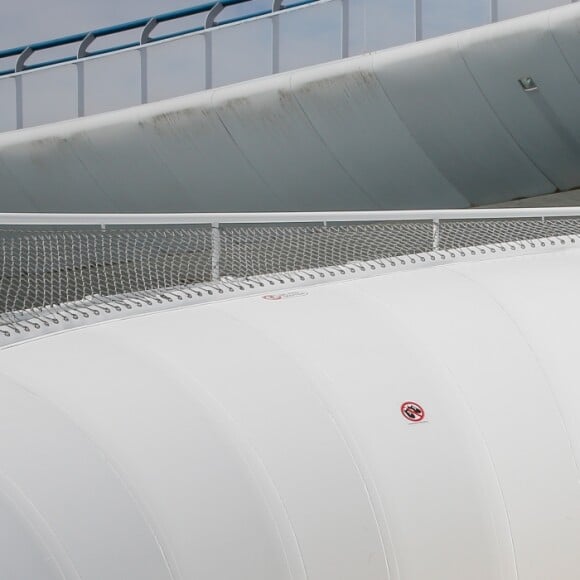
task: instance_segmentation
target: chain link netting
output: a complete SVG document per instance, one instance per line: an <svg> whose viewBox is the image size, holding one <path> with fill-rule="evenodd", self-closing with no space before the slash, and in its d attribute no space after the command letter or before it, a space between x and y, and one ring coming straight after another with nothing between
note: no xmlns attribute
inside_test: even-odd
<svg viewBox="0 0 580 580"><path fill-rule="evenodd" d="M221 250L220 271L223 275L238 277L341 265L356 261L365 261L387 257L429 251L432 247L432 226L430 222L399 222L338 225L272 226L226 227L221 235Z"/></svg>
<svg viewBox="0 0 580 580"><path fill-rule="evenodd" d="M207 227L193 226L184 228L127 229L69 229L28 231L4 230L0 232L0 312L8 312L77 301L87 297L125 294L189 284L210 279L211 271L211 238Z"/></svg>
<svg viewBox="0 0 580 580"><path fill-rule="evenodd" d="M112 227L4 228L0 230L0 321L11 321L10 313L83 300L151 292L224 279L239 279L298 270L313 269L425 252L565 235L580 234L580 217L574 218L494 219L441 221L436 232L432 221L353 223L337 225L310 224L242 225L221 225L219 229L208 225L137 227Z"/></svg>
<svg viewBox="0 0 580 580"><path fill-rule="evenodd" d="M447 249L536 239L550 237L580 234L580 217L563 218L537 218L462 220L452 220L441 222L441 248Z"/></svg>

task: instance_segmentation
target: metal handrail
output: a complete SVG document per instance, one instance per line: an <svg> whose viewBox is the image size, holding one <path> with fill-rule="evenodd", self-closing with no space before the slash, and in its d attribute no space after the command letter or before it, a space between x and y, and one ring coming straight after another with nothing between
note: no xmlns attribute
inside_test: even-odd
<svg viewBox="0 0 580 580"><path fill-rule="evenodd" d="M88 57L101 55L139 46L150 43L177 37L211 28L248 20L285 9L314 3L320 0L300 0L286 7L280 0L272 0L272 9L244 15L240 17L217 21L217 17L226 7L253 2L255 0L219 0L158 15L59 38L4 50L0 50L0 60L13 57L17 58L14 68L0 71L0 77L24 71L46 67L67 62L71 62ZM206 14L205 23L200 26L155 37L150 36L158 24L200 14ZM136 41L89 52L88 48L95 39L137 29L141 29L140 39ZM76 54L27 66L26 61L36 52L72 44L79 44Z"/></svg>
<svg viewBox="0 0 580 580"><path fill-rule="evenodd" d="M399 221L429 221L534 218L565 217L580 217L580 207L546 207L544 208L506 208L423 210L367 211L301 212L211 213L173 213L157 214L93 213L89 214L75 213L0 213L0 225L22 226L43 225L47 226L74 225L165 225L192 224L232 224L295 223Z"/></svg>
<svg viewBox="0 0 580 580"><path fill-rule="evenodd" d="M191 38L188 55L195 59L195 87L188 90L209 90L215 88L214 71L219 71L219 85L277 73L288 69L287 53L293 51L292 45L281 41L287 34L281 24L286 16L303 9L319 14L325 3L340 7L340 28L332 30L340 36L338 50L332 50L333 56L324 59L345 58L360 53L360 47L352 51L351 40L357 37L360 19L349 16L356 4L351 0L271 0L268 7L260 6L260 12L227 18L222 12L230 6L248 4L256 0L205 0L204 4L87 32L0 51L0 60L11 58L17 60L13 69L0 71L0 88L7 89L8 101L14 101L14 117L2 117L2 130L20 129L50 121L78 118L115 108L115 103L103 106L101 93L94 94L90 80L99 77L98 68L91 63L91 59L115 59L119 53L138 57L138 91L126 91L119 106L130 106L149 103L160 85L158 77L150 78L150 71L160 71L159 59L155 57L157 47L161 48L165 40ZM215 38L213 31L227 25L241 23L241 29L253 20L268 24L270 39L267 44L271 59L260 61L257 72L236 70L234 75L224 72L221 51L214 51ZM35 69L43 70L49 67L57 73L66 71L68 80L62 83L63 91L76 98L65 101L59 109L58 98L48 105L49 114L39 115L35 97L30 100L29 95L37 90L33 82ZM408 0L414 10L415 40L423 39L423 0ZM48 55L41 51L71 45L70 53L48 60ZM165 34L158 30L158 24L177 20L179 30ZM486 0L490 7L488 22L498 21L498 0ZM188 29L179 19L198 14L205 18L196 28L188 21ZM113 41L109 36L127 31L134 31L135 38ZM170 86L163 98L182 95L183 91ZM107 38L105 48L93 47L97 38ZM300 58L296 67L312 64L312 58ZM44 59L40 62L31 62L31 57L39 51ZM103 91L114 93L117 87L113 85ZM364 0L358 0L358 7L364 7ZM51 78L48 83L59 83L58 79ZM580 0L558 0L562 3ZM148 64L151 55L153 64ZM249 9L258 10L257 5ZM87 94L87 87L93 92Z"/></svg>

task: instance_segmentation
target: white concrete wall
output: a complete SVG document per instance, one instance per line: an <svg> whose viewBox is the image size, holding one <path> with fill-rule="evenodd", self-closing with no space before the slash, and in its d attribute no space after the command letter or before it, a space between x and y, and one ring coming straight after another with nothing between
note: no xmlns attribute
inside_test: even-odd
<svg viewBox="0 0 580 580"><path fill-rule="evenodd" d="M375 580L578 580L580 521L579 457L580 453L580 397L577 386L577 330L580 324L577 291L580 280L580 250L574 248L484 261L468 261L307 288L282 300L265 300L259 295L104 323L29 341L0 351L0 538L0 577L15 580L51 578L94 580L224 579ZM401 403L411 400L423 405L426 420L415 425L401 416Z"/></svg>
<svg viewBox="0 0 580 580"><path fill-rule="evenodd" d="M580 6L574 5L419 43L131 109L0 135L0 211L242 211L460 207L570 189L580 185L580 39L576 29ZM524 93L517 79L530 74L539 86L538 92Z"/></svg>

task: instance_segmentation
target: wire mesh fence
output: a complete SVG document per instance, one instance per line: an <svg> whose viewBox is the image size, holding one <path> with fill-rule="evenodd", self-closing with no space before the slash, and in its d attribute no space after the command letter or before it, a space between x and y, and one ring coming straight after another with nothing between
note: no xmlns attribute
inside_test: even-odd
<svg viewBox="0 0 580 580"><path fill-rule="evenodd" d="M493 219L465 220L448 220L441 222L441 248L448 249L534 239L550 237L580 234L580 217L555 217L541 218Z"/></svg>
<svg viewBox="0 0 580 580"><path fill-rule="evenodd" d="M376 260L425 252L557 236L580 234L580 217L554 217L550 218L419 220L332 224L317 223L237 224L208 224L145 226L110 226L0 227L0 323L14 321L14 313L83 300L100 300L111 296L143 294L225 279L246 279L262 275L335 266L356 262Z"/></svg>
<svg viewBox="0 0 580 580"><path fill-rule="evenodd" d="M226 276L240 277L340 265L355 261L364 261L394 256L427 251L432 248L432 226L430 222L424 222L328 225L285 225L238 227L226 226L220 236L221 247L220 256L220 273Z"/></svg>

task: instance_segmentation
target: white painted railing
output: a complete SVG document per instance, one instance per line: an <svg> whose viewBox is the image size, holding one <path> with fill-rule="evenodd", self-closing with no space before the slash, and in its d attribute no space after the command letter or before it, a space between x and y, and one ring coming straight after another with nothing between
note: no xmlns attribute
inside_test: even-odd
<svg viewBox="0 0 580 580"><path fill-rule="evenodd" d="M472 209L371 211L299 212L208 213L175 213L155 214L105 213L101 214L67 213L0 213L0 226L63 226L120 225L124 226L147 225L256 224L331 223L383 222L406 221L465 220L536 218L563 217L580 217L580 207L544 207L540 208L506 208Z"/></svg>

